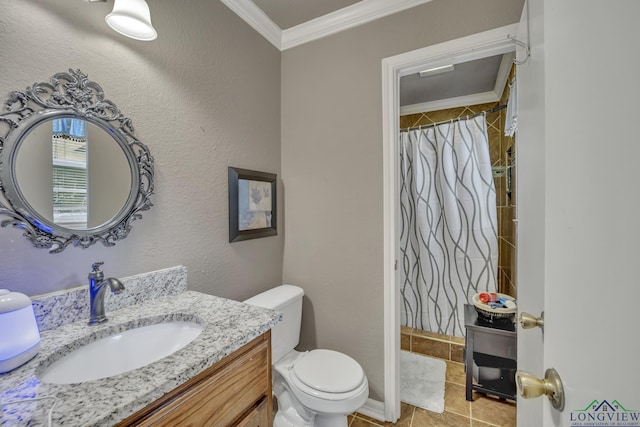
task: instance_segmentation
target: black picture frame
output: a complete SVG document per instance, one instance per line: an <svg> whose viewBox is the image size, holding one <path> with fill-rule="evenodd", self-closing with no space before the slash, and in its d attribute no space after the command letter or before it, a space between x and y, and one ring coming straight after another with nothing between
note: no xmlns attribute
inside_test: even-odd
<svg viewBox="0 0 640 427"><path fill-rule="evenodd" d="M228 167L229 221L229 243L277 235L277 175L275 174L232 167Z"/></svg>

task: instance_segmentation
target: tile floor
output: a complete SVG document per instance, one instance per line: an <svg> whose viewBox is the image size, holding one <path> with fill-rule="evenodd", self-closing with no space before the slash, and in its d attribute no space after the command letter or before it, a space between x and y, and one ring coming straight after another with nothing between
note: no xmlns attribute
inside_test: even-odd
<svg viewBox="0 0 640 427"><path fill-rule="evenodd" d="M465 398L465 376L463 364L452 361L446 361L447 365L445 392L445 411L441 414L432 412L403 403L401 407L401 417L395 424L381 422L357 413L349 417L349 427L387 427L391 426L408 427L516 427L516 406L514 402L500 399L474 392L474 402L468 402Z"/></svg>

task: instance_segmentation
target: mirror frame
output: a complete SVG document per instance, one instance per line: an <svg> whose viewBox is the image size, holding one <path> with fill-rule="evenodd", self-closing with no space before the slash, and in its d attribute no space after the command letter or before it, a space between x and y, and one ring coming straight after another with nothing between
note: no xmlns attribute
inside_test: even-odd
<svg viewBox="0 0 640 427"><path fill-rule="evenodd" d="M0 214L11 218L0 222L0 227L11 225L24 231L23 235L38 248L47 248L52 254L61 252L70 245L86 248L100 241L106 246L114 246L116 241L128 237L133 221L142 217L141 212L153 206L150 197L154 191L154 160L146 146L136 138L132 121L123 115L115 104L104 97L104 92L99 84L91 80L78 69L57 73L47 82L37 83L23 91L11 91L4 104L6 112L0 113ZM125 154L131 173L131 188L126 202L116 215L102 225L84 230L73 229L60 226L45 218L32 207L23 195L17 182L15 167L15 160L21 144L33 129L40 124L58 118L80 118L99 127L115 140Z"/></svg>

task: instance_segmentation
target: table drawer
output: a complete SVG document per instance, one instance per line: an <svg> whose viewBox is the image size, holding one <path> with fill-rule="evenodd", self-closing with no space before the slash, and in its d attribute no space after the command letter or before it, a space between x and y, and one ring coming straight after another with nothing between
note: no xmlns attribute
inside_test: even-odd
<svg viewBox="0 0 640 427"><path fill-rule="evenodd" d="M474 335L473 352L481 353L512 359L517 359L517 340L512 336L499 335L492 333L486 333L482 331L473 331Z"/></svg>

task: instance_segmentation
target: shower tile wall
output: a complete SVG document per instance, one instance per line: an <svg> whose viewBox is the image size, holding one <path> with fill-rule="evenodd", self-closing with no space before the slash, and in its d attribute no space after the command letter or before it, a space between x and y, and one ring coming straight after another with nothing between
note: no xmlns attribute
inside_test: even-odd
<svg viewBox="0 0 640 427"><path fill-rule="evenodd" d="M496 185L498 201L499 247L498 277L499 291L517 297L516 269L516 257L517 253L516 230L514 222L516 218L516 161L516 137L504 136L504 125L506 118L506 108L500 111L500 150L496 162L505 168L505 174L501 177L493 178ZM510 89L507 83L499 104L506 105L509 95ZM515 74L515 64L511 70L508 82L512 80Z"/></svg>
<svg viewBox="0 0 640 427"><path fill-rule="evenodd" d="M430 332L418 329L401 326L401 349L404 350L450 361L464 363L463 352L465 339L463 338Z"/></svg>
<svg viewBox="0 0 640 427"><path fill-rule="evenodd" d="M515 138L504 136L504 126L506 115L506 109L486 115L491 156L496 192L499 255L498 264L498 291L515 297L517 289L515 272L516 260L516 231L514 225L516 209L516 174L515 167L516 145ZM402 334L402 348L450 360L461 361L461 355L464 342L458 343L451 341L457 338L403 327ZM405 128L431 124L469 115L506 104L509 94L509 88L507 83L500 101L496 102L400 116L400 127ZM429 352L421 351L425 346L423 340L428 340ZM512 80L516 67L512 67L508 82ZM509 173L511 177L510 192L508 186ZM444 357L448 350L450 356ZM459 360L456 354L460 352Z"/></svg>

